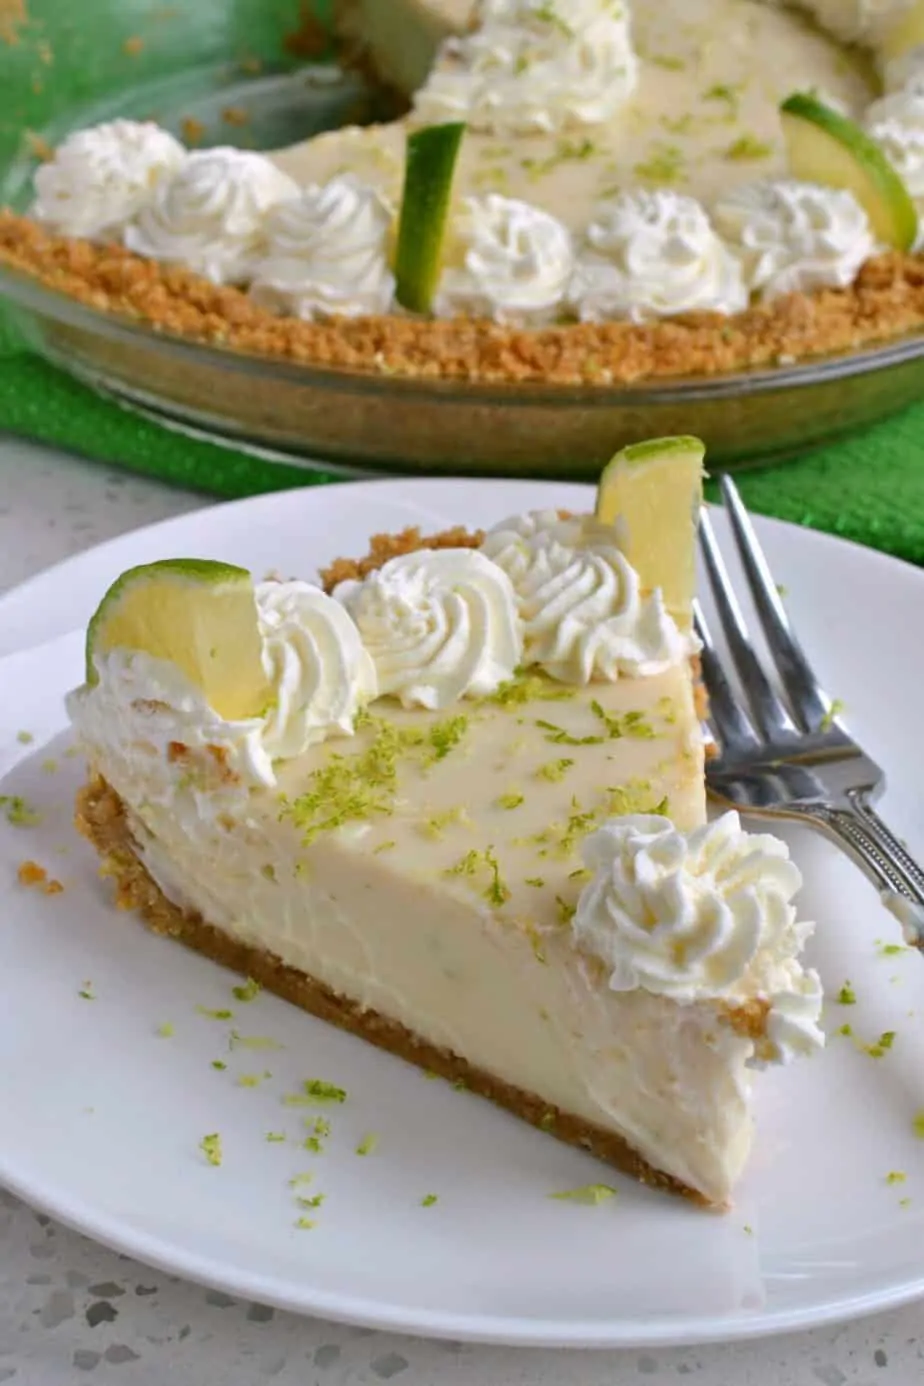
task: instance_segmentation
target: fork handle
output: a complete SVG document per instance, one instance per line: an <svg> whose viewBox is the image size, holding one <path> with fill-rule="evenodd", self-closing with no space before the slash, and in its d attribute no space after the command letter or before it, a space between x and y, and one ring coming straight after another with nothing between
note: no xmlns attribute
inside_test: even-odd
<svg viewBox="0 0 924 1386"><path fill-rule="evenodd" d="M924 950L924 871L875 811L862 792L854 791L848 795L849 807L814 806L809 814L851 857L864 871L878 889L883 903L901 922L907 943Z"/></svg>
<svg viewBox="0 0 924 1386"><path fill-rule="evenodd" d="M898 872L918 902L924 901L924 869L913 859L905 846L891 831L875 811L863 792L854 791L848 796L854 809L876 844L887 858L892 868Z"/></svg>

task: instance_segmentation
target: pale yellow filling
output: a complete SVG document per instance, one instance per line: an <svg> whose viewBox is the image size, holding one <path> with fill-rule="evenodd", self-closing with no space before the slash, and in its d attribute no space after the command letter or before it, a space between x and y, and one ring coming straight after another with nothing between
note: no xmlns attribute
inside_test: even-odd
<svg viewBox="0 0 924 1386"><path fill-rule="evenodd" d="M759 178L786 176L787 166L778 112L779 102L793 91L813 89L857 116L878 90L871 63L860 51L847 50L795 12L750 0L672 0L663 4L636 5L633 20L634 45L641 59L637 93L612 123L562 136L524 135L503 138L471 131L463 147L457 181L459 195L496 192L538 205L576 229L586 226L599 199L632 187L667 187L709 203L733 186ZM442 35L460 25L468 0L453 6L412 0L363 0L353 7L352 27L364 34L377 61L409 92L419 87ZM322 182L349 171L398 197L401 185L407 127L402 121L390 126L336 131L275 154L275 162L302 183Z"/></svg>

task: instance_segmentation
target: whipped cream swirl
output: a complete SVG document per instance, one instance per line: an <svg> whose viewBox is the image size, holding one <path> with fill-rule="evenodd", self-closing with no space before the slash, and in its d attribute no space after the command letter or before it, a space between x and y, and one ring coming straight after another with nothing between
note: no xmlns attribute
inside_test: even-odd
<svg viewBox="0 0 924 1386"><path fill-rule="evenodd" d="M481 26L470 34L445 41L430 79L416 97L415 112L423 123L464 120L473 129L501 134L555 132L605 123L615 116L635 89L639 67L632 47L628 19L621 7L604 3L519 3L508 1L485 9Z"/></svg>
<svg viewBox="0 0 924 1386"><path fill-rule="evenodd" d="M312 185L270 211L265 226L267 244L263 258L256 266L249 294L263 307L307 319L336 315L353 316L389 313L396 283L388 263L388 251L395 213L380 192L347 174L322 186Z"/></svg>
<svg viewBox="0 0 924 1386"><path fill-rule="evenodd" d="M567 298L583 322L619 318L637 322L694 311L713 311L732 315L747 307L748 295L738 262L713 229L700 203L667 189L628 191L600 205L587 229Z"/></svg>
<svg viewBox="0 0 924 1386"><path fill-rule="evenodd" d="M863 263L875 253L876 242L866 213L851 192L793 180L756 182L730 191L713 209L715 224L740 257L747 282L752 290L768 300L788 293L804 293L826 287L844 287L854 281Z"/></svg>
<svg viewBox="0 0 924 1386"><path fill-rule="evenodd" d="M562 519L555 511L537 511L504 521L485 536L481 550L508 575L516 594L525 634L524 657L527 663L541 666L550 676L565 683L587 684L595 680L614 681L622 675L643 676L658 674L690 654L690 646L666 611L659 591L643 596L638 575L618 547L619 532L590 518Z"/></svg>
<svg viewBox="0 0 924 1386"><path fill-rule="evenodd" d="M255 589L263 643L264 666L276 696L275 706L265 715L262 736L264 748L272 758L288 759L298 756L310 746L335 734L352 735L356 714L378 694L373 660L363 646L358 630L341 605L316 586L300 581L262 583Z"/></svg>
<svg viewBox="0 0 924 1386"><path fill-rule="evenodd" d="M433 307L438 316L488 316L502 323L543 323L553 319L564 297L573 268L573 254L570 234L558 220L540 209L517 200L491 194L481 198L471 197L464 200L464 212L453 229L455 252L441 277Z"/></svg>
<svg viewBox="0 0 924 1386"><path fill-rule="evenodd" d="M769 1003L766 1039L757 1044L756 1063L783 1061L824 1044L818 1022L823 994L816 972L804 971L797 960L814 926L797 921L793 900L802 879L783 842L768 835L744 833L737 814L732 812L686 834L665 818L649 814L613 819L584 841L583 858L593 876L580 895L572 926L577 945L598 956L610 971L610 987L616 991L645 990L684 1003L718 998L733 1002L758 995Z"/></svg>
<svg viewBox="0 0 924 1386"><path fill-rule="evenodd" d="M780 972L777 981L777 988L765 996L769 1004L765 1035L756 1045L755 1053L748 1066L759 1069L773 1063L785 1064L796 1058L807 1055L824 1046L825 1038L820 1023L824 994L820 977L816 970L803 968L792 958Z"/></svg>
<svg viewBox="0 0 924 1386"><path fill-rule="evenodd" d="M125 230L125 244L133 251L159 261L180 264L218 284L247 281L265 249L265 221L268 212L280 202L297 194L297 185L262 155L219 146L190 154L174 176L159 183L153 200Z"/></svg>
<svg viewBox="0 0 924 1386"><path fill-rule="evenodd" d="M92 760L95 751L116 764L125 761L149 798L171 801L179 781L203 806L214 793L239 794L247 785L274 786L275 780L271 757L263 743L264 723L259 717L232 722L220 717L209 705L201 692L176 665L141 651L118 648L95 660L98 683L75 690L67 698L67 711ZM176 747L183 748L182 760L176 759Z"/></svg>
<svg viewBox="0 0 924 1386"><path fill-rule="evenodd" d="M396 696L405 707L445 708L465 696L486 696L512 677L522 657L522 636L513 589L507 576L483 555L469 548L423 551L396 557L362 581L340 583L333 594L349 611L375 664L379 693Z"/></svg>
<svg viewBox="0 0 924 1386"><path fill-rule="evenodd" d="M150 203L160 182L178 171L187 156L182 144L152 122L138 122L121 119L71 133L55 151L53 158L35 171L36 197L31 214L60 235L97 240L120 238L125 225Z"/></svg>

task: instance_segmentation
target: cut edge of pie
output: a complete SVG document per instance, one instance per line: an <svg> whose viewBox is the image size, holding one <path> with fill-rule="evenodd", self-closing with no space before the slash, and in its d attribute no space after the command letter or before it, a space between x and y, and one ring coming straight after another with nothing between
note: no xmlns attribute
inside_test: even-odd
<svg viewBox="0 0 924 1386"><path fill-rule="evenodd" d="M318 1018L446 1080L487 1099L540 1130L589 1153L640 1182L682 1196L704 1207L715 1206L704 1194L652 1166L623 1138L563 1111L537 1096L468 1063L449 1049L429 1043L398 1022L337 993L322 982L282 962L270 952L245 943L170 901L143 865L130 830L122 798L100 777L87 783L78 794L75 822L78 831L91 842L102 860L102 873L114 882L116 907L137 913L152 932L182 944ZM741 1011L740 1024L761 1032L762 1016Z"/></svg>

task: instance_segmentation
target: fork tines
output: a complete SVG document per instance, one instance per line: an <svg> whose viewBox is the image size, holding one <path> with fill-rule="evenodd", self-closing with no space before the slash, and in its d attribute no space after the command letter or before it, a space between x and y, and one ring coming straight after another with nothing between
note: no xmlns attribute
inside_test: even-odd
<svg viewBox="0 0 924 1386"><path fill-rule="evenodd" d="M724 475L720 482L724 504L753 603L786 700L779 696L755 649L723 559L708 512L704 508L700 523L700 543L718 618L724 633L748 705L745 709L723 667L699 602L695 604L695 627L702 644L703 677L709 691L713 722L721 742L742 748L764 742L783 744L804 734L823 733L832 726L831 703L821 689L790 624L777 586L733 480Z"/></svg>

